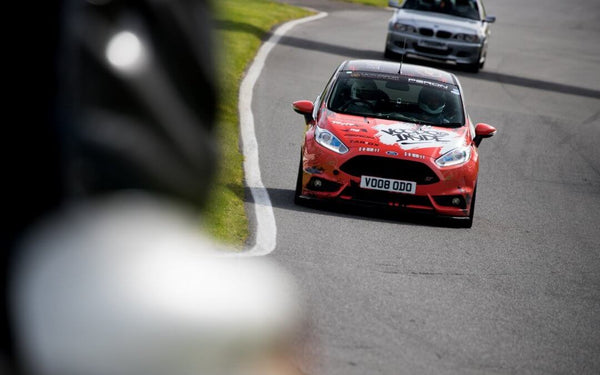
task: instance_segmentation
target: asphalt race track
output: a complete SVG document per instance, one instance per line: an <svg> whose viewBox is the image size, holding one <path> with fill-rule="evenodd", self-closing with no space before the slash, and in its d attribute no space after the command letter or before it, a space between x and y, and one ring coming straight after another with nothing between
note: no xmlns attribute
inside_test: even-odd
<svg viewBox="0 0 600 375"><path fill-rule="evenodd" d="M481 144L481 165L473 229L453 228L436 221L335 209L316 209L292 204L304 120L290 109L293 100L315 99L338 63L347 58L382 59L387 22L392 11L320 0L287 1L329 12L328 17L293 28L271 52L255 88L253 108L263 181L272 200L277 226L277 246L270 255L294 275L308 299L316 344L306 350L314 363L304 370L311 375L438 374L600 374L600 72L600 1L566 2L562 0L486 0L487 13L496 16L486 67L476 75L449 65L419 62L450 70L460 77L472 120L496 125L499 134Z"/></svg>

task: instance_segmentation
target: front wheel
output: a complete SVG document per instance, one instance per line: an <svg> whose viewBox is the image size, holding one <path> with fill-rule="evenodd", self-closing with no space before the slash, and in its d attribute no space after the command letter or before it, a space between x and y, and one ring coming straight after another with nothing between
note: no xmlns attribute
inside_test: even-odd
<svg viewBox="0 0 600 375"><path fill-rule="evenodd" d="M302 204L302 200L301 196L302 192L302 180L303 176L302 163L302 154L301 156L298 171L296 184L294 196L294 202L297 206Z"/></svg>
<svg viewBox="0 0 600 375"><path fill-rule="evenodd" d="M466 71L473 73L478 73L483 64L481 64L478 62L471 64L465 64L465 67Z"/></svg>
<svg viewBox="0 0 600 375"><path fill-rule="evenodd" d="M384 57L389 60L403 60L403 55L392 51L386 47L384 53Z"/></svg>
<svg viewBox="0 0 600 375"><path fill-rule="evenodd" d="M473 223L474 213L475 207L476 195L477 187L475 187L471 201L470 206L470 213L468 218L466 219L460 219L460 226L463 228L471 228Z"/></svg>
<svg viewBox="0 0 600 375"><path fill-rule="evenodd" d="M480 52L477 61L474 63L469 64L465 64L465 67L467 71L474 73L478 73L480 69L484 68L485 61L485 57L482 61L482 52Z"/></svg>

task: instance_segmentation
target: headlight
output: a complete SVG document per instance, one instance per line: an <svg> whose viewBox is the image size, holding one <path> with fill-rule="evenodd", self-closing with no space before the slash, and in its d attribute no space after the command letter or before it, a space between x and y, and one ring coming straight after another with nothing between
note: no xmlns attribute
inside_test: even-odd
<svg viewBox="0 0 600 375"><path fill-rule="evenodd" d="M479 36L478 36L474 34L458 34L454 36L454 38L460 41L463 41L471 43L478 43L480 40Z"/></svg>
<svg viewBox="0 0 600 375"><path fill-rule="evenodd" d="M413 26L400 23L394 23L393 28L395 31L411 33L415 33L417 32L415 27L413 27Z"/></svg>
<svg viewBox="0 0 600 375"><path fill-rule="evenodd" d="M340 154L343 154L349 151L348 147L341 142L337 137L327 130L321 128L315 125L315 141L324 147L329 149Z"/></svg>
<svg viewBox="0 0 600 375"><path fill-rule="evenodd" d="M471 153L471 146L464 146L452 150L446 153L435 160L436 164L441 167L453 166L466 163L470 159Z"/></svg>

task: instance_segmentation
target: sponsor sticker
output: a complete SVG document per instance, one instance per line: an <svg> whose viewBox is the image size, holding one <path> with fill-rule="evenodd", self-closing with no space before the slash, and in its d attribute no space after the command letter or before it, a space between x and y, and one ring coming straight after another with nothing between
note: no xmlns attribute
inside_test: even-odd
<svg viewBox="0 0 600 375"><path fill-rule="evenodd" d="M335 120L331 120L331 123L334 124L344 126L358 126L357 124L348 122L344 122Z"/></svg>
<svg viewBox="0 0 600 375"><path fill-rule="evenodd" d="M410 83L415 83L420 85L434 87L447 90L449 89L449 86L445 84L430 81L416 78L409 78L408 81Z"/></svg>
<svg viewBox="0 0 600 375"><path fill-rule="evenodd" d="M420 154L409 152L405 152L404 155L405 157L409 157L419 159L425 159L425 156Z"/></svg>
<svg viewBox="0 0 600 375"><path fill-rule="evenodd" d="M374 127L378 132L376 134L382 144L389 145L398 145L401 149L406 150L435 147L441 147L443 153L456 147L460 138L457 133L450 130L446 130L429 126L421 126L408 123L400 122L395 124L378 125Z"/></svg>
<svg viewBox="0 0 600 375"><path fill-rule="evenodd" d="M377 153L381 150L379 148L367 147L359 147L358 150L360 152L366 152Z"/></svg>
<svg viewBox="0 0 600 375"><path fill-rule="evenodd" d="M357 144L369 146L379 146L379 143L366 141L360 140L351 139L350 142L352 144Z"/></svg>

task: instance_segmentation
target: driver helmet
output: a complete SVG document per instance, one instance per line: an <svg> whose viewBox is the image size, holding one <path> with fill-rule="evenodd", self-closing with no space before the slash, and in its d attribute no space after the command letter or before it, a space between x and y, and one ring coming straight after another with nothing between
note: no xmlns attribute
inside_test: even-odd
<svg viewBox="0 0 600 375"><path fill-rule="evenodd" d="M419 94L418 102L419 108L429 115L437 115L441 113L444 109L446 104L445 97L443 92L429 87L424 87Z"/></svg>
<svg viewBox="0 0 600 375"><path fill-rule="evenodd" d="M370 79L358 79L351 85L351 96L353 99L372 100L376 98L377 87L374 81Z"/></svg>

